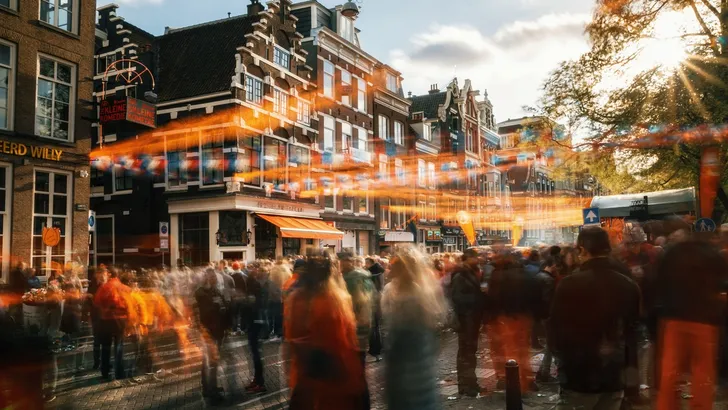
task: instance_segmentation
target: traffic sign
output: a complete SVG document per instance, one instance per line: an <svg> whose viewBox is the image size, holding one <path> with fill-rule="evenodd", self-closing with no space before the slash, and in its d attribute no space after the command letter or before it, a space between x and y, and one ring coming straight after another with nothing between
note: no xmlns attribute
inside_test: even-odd
<svg viewBox="0 0 728 410"><path fill-rule="evenodd" d="M708 218L700 218L695 223L695 232L715 232L717 228L716 223L712 219Z"/></svg>
<svg viewBox="0 0 728 410"><path fill-rule="evenodd" d="M169 250L169 239L163 238L161 239L160 240L160 250Z"/></svg>
<svg viewBox="0 0 728 410"><path fill-rule="evenodd" d="M169 222L160 222L159 225L159 234L160 238L168 238L169 236Z"/></svg>
<svg viewBox="0 0 728 410"><path fill-rule="evenodd" d="M89 232L95 232L96 224L95 211L89 210L88 224L88 228Z"/></svg>
<svg viewBox="0 0 728 410"><path fill-rule="evenodd" d="M600 225L599 208L587 208L583 209L583 223L585 226L594 225Z"/></svg>

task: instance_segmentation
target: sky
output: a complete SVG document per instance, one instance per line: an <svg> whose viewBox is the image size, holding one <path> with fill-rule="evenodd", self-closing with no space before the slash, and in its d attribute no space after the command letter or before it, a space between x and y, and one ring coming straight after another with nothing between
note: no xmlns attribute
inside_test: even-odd
<svg viewBox="0 0 728 410"><path fill-rule="evenodd" d="M497 122L526 115L521 107L536 105L543 82L561 61L576 58L589 48L583 32L585 23L589 20L594 2L566 0L358 0L361 10L356 26L360 31L361 46L365 51L402 72L404 91L419 95L427 93L431 84L438 84L441 90L456 76L461 87L466 79L470 79L474 89L481 91L481 98L486 94L493 104ZM227 17L228 11L234 15L244 14L249 1L245 0L114 0L120 6L117 15L155 35L164 33L164 26L181 27ZM318 0L327 7L343 4L344 0Z"/></svg>

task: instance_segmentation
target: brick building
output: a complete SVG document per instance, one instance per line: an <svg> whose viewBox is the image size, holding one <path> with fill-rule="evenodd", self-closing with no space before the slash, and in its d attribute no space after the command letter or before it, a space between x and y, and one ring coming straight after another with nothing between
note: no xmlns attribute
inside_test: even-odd
<svg viewBox="0 0 728 410"><path fill-rule="evenodd" d="M9 266L13 263L22 261L31 264L41 276L46 276L51 268L72 260L86 263L88 256L88 223L90 123L90 101L92 97L92 85L95 26L94 2L75 0L6 0L0 2L0 140L0 248L2 252L2 266L0 282L7 282Z"/></svg>
<svg viewBox="0 0 728 410"><path fill-rule="evenodd" d="M183 28L168 29L160 36L147 35L114 14L116 10L100 9L101 32L122 34L106 51L135 60L149 59L155 84L156 129L146 130L125 123L102 127L100 141L110 141L105 145L113 164L96 179L94 205L98 217L111 216L113 231L104 233L106 247L110 245L116 262L121 258L139 264L148 264L150 258L162 262L158 223L169 222L169 247L167 259L174 267L178 258L193 265L221 259L244 259L302 253L326 240L340 240L342 233L321 221L322 206L317 195L304 195L316 189L310 175L311 162L317 149L319 124L311 102L316 92L316 83L297 29L298 18L291 13L291 1L268 2L268 9L257 0L252 0L246 14ZM141 159L142 170L122 158L127 153L148 155ZM113 127L124 127L123 137ZM131 43L135 51L126 50Z"/></svg>

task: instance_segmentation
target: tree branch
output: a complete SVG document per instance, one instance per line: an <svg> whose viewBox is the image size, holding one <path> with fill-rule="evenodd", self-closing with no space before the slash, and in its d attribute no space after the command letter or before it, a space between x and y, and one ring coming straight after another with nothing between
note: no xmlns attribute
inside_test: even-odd
<svg viewBox="0 0 728 410"><path fill-rule="evenodd" d="M702 3L719 19L720 19L721 14L718 9L709 2L709 0L701 0Z"/></svg>
<svg viewBox="0 0 728 410"><path fill-rule="evenodd" d="M690 1L690 6L694 13L696 18L706 35L710 37L711 41L710 46L716 56L720 56L720 50L717 45L715 41L716 36L711 32L705 21L698 10L696 5L694 1Z"/></svg>

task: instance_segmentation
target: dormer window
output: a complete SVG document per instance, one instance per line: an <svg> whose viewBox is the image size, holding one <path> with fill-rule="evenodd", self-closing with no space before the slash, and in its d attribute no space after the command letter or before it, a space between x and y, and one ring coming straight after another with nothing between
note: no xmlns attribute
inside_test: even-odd
<svg viewBox="0 0 728 410"><path fill-rule="evenodd" d="M290 53L279 46L274 46L274 63L286 69L290 69Z"/></svg>
<svg viewBox="0 0 728 410"><path fill-rule="evenodd" d="M349 42L354 43L354 21L348 17L341 15L339 21L339 35Z"/></svg>
<svg viewBox="0 0 728 410"><path fill-rule="evenodd" d="M397 94L398 90L397 77L389 73L387 73L386 78L386 88L390 91Z"/></svg>

